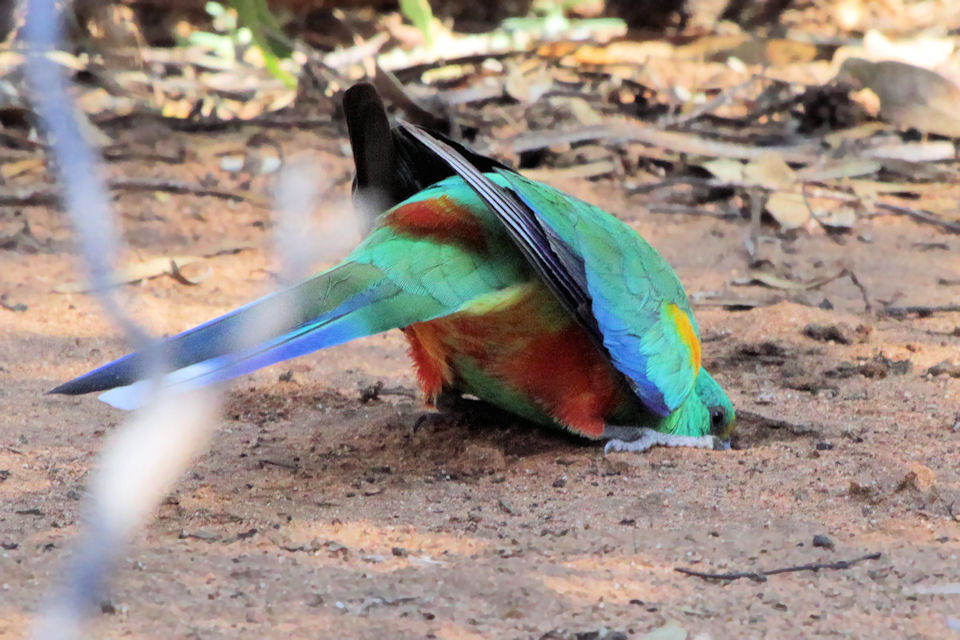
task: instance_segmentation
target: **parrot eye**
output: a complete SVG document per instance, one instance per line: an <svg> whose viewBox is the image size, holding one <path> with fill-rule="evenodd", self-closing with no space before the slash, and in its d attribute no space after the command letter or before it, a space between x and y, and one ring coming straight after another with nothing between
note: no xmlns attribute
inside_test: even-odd
<svg viewBox="0 0 960 640"><path fill-rule="evenodd" d="M727 415L723 406L715 406L710 409L711 432L717 433L721 431L726 424Z"/></svg>

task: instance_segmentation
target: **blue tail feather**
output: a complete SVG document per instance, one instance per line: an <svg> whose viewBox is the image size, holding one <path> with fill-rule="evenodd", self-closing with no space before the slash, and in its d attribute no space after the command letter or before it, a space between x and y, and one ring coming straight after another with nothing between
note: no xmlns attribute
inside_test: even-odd
<svg viewBox="0 0 960 640"><path fill-rule="evenodd" d="M398 326L398 322L409 320L377 307L387 306L403 292L387 279L347 297L334 309L302 321L306 309L316 309L316 305L298 298L300 286L265 297L197 327L162 341L158 346L155 361L162 364L167 373L162 378L163 385L187 389L221 382L278 362ZM108 390L100 398L115 406L128 409L141 405L150 383L147 357L134 352L53 389L51 393L78 394ZM277 322L277 315L285 312L290 316Z"/></svg>

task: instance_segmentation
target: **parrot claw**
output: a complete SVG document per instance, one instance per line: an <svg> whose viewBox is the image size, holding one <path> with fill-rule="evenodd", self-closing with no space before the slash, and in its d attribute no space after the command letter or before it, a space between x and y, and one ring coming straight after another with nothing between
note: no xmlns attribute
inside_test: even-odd
<svg viewBox="0 0 960 640"><path fill-rule="evenodd" d="M634 432L639 432L639 436L633 439L627 440L617 438L609 439L604 448L604 454L608 455L612 452L644 452L655 446L702 448L716 450L725 450L730 448L729 442L723 441L712 435L707 435L699 437L693 436L684 436L664 433L646 428L631 428ZM622 432L625 428L608 426L604 432Z"/></svg>

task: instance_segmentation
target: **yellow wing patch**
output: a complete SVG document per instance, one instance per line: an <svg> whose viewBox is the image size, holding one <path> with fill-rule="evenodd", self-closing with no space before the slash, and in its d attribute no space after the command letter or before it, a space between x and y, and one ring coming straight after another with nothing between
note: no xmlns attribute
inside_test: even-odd
<svg viewBox="0 0 960 640"><path fill-rule="evenodd" d="M694 372L694 379L696 379L701 366L701 344L688 315L675 304L669 303L666 308L668 316L673 323L682 342L688 347L690 354L690 359Z"/></svg>

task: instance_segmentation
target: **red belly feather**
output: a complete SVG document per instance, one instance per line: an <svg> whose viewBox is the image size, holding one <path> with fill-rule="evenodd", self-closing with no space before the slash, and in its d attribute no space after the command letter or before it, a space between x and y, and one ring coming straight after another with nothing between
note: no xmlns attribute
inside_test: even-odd
<svg viewBox="0 0 960 640"><path fill-rule="evenodd" d="M502 308L482 314L463 312L430 321L412 325L405 330L422 389L431 401L445 388L456 388L456 362L463 358L473 360L477 366L509 388L519 390L558 422L586 436L600 437L606 420L624 400L620 377L583 329L561 310L552 295L541 287L531 286L526 294Z"/></svg>

